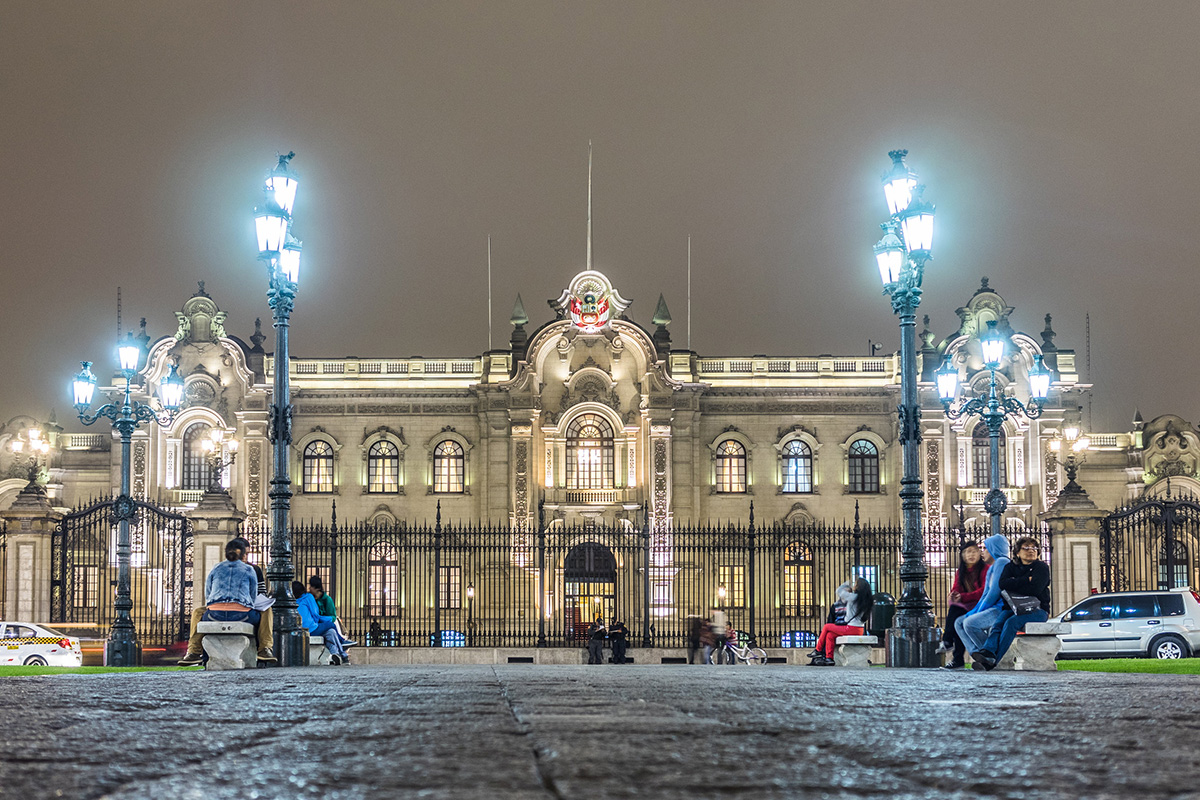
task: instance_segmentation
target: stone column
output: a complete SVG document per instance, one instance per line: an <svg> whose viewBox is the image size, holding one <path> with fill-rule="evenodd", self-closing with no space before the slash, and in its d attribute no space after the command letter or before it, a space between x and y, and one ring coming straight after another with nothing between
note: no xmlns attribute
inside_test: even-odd
<svg viewBox="0 0 1200 800"><path fill-rule="evenodd" d="M4 515L8 528L6 590L4 613L8 620L46 623L51 621L51 592L52 588L51 553L54 530L63 515L53 509L45 492L40 486L30 483L16 498Z"/></svg>
<svg viewBox="0 0 1200 800"><path fill-rule="evenodd" d="M1050 527L1051 557L1051 596L1053 614L1061 613L1096 589L1100 588L1100 534L1101 522L1108 512L1099 509L1082 488L1072 480L1059 494L1053 505L1039 516Z"/></svg>
<svg viewBox="0 0 1200 800"><path fill-rule="evenodd" d="M224 558L225 544L239 535L239 527L247 514L238 510L231 496L225 492L216 492L209 490L203 495L196 508L187 514L193 525L193 608L205 605L205 580L210 570Z"/></svg>

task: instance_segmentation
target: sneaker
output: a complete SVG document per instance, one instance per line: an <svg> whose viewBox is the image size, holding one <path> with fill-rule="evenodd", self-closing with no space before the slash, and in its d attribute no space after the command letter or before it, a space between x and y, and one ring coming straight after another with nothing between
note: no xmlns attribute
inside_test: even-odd
<svg viewBox="0 0 1200 800"><path fill-rule="evenodd" d="M941 654L953 651L953 645L942 640L937 649L935 650L935 654Z"/></svg>
<svg viewBox="0 0 1200 800"><path fill-rule="evenodd" d="M822 657L818 659L815 665L818 666L835 666L835 660L831 658L826 657Z"/></svg>
<svg viewBox="0 0 1200 800"><path fill-rule="evenodd" d="M271 649L266 649L268 650L259 651L257 655L257 660L261 662L278 662Z"/></svg>
<svg viewBox="0 0 1200 800"><path fill-rule="evenodd" d="M989 671L994 668L996 663L995 659L987 650L976 651L971 654L973 662L973 669L981 669Z"/></svg>
<svg viewBox="0 0 1200 800"><path fill-rule="evenodd" d="M341 645L345 648L352 647L358 645L358 642L354 640L347 640L342 641Z"/></svg>
<svg viewBox="0 0 1200 800"><path fill-rule="evenodd" d="M330 665L336 666L342 664L341 658L335 654L331 654L330 659Z"/></svg>
<svg viewBox="0 0 1200 800"><path fill-rule="evenodd" d="M203 663L204 655L203 653L196 654L188 653L176 663L179 666L195 666Z"/></svg>
<svg viewBox="0 0 1200 800"><path fill-rule="evenodd" d="M807 656L811 659L815 659L823 656L823 652L816 650L810 652Z"/></svg>
<svg viewBox="0 0 1200 800"><path fill-rule="evenodd" d="M946 664L942 666L942 669L949 670L955 670L962 669L966 666L964 662L951 661L951 662Z"/></svg>
<svg viewBox="0 0 1200 800"><path fill-rule="evenodd" d="M349 655L342 655L341 658L341 665L350 665L351 661Z"/></svg>

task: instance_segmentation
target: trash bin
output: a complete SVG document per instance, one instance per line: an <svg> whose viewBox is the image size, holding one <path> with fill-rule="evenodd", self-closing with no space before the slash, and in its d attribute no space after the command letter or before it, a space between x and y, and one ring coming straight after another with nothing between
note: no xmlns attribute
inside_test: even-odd
<svg viewBox="0 0 1200 800"><path fill-rule="evenodd" d="M878 637L881 644L885 641L887 628L891 628L895 614L895 598L887 593L879 592L874 595L874 600L868 634Z"/></svg>

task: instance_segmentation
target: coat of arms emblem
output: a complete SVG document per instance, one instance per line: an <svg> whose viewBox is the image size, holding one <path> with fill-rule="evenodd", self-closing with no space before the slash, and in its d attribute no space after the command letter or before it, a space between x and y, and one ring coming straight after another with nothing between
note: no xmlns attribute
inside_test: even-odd
<svg viewBox="0 0 1200 800"><path fill-rule="evenodd" d="M613 317L620 314L629 304L612 287L610 282L603 274L593 270L588 270L577 275L559 299L551 302L561 318L565 316L569 318L579 333L596 334L608 327Z"/></svg>

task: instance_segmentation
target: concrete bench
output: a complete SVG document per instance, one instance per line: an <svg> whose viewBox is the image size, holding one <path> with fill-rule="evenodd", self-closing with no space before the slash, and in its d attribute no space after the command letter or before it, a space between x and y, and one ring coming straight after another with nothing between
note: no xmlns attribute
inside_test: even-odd
<svg viewBox="0 0 1200 800"><path fill-rule="evenodd" d="M1017 635L1008 651L996 665L996 669L1027 671L1056 671L1055 658L1062 646L1058 634L1070 634L1071 627L1070 623L1048 622L1031 622L1026 624L1024 632Z"/></svg>
<svg viewBox="0 0 1200 800"><path fill-rule="evenodd" d="M309 636L309 666L326 666L331 664L331 655L325 644L323 636Z"/></svg>
<svg viewBox="0 0 1200 800"><path fill-rule="evenodd" d="M202 646L208 658L205 669L214 670L253 669L257 667L257 652L255 628L252 624L243 622L200 621L197 626L197 632L203 634Z"/></svg>
<svg viewBox="0 0 1200 800"><path fill-rule="evenodd" d="M840 636L835 640L834 666L862 668L870 666L871 649L879 645L877 637L865 635L861 636Z"/></svg>

